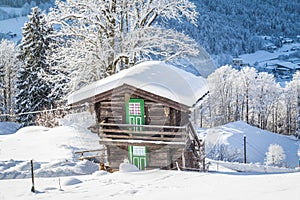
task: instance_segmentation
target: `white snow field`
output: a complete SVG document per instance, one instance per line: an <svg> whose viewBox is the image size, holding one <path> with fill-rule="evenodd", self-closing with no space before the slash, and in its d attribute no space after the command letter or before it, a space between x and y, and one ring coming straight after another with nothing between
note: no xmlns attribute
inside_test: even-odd
<svg viewBox="0 0 300 200"><path fill-rule="evenodd" d="M289 173L281 173L271 168L261 170L261 166L254 163L246 165L235 163L211 161L210 171L206 173L192 172L155 170L143 171L137 171L135 167L125 164L120 165L120 171L111 174L103 171L98 171L98 165L89 161L78 161L73 151L99 148L98 136L87 131L75 123L71 126L63 126L54 128L36 127L29 127L23 128L14 133L0 135L0 200L56 199L72 200L77 199L117 199L141 199L145 200L162 199L226 199L237 200L244 199L281 200L285 198L295 198L299 197L300 173L296 169L282 170ZM224 126L224 135L247 134L247 133L236 133L237 130L252 131L257 129L246 126L244 122L237 122ZM30 162L32 158L34 162L35 184L35 193L31 193ZM295 140L283 140L286 144L284 151L289 154L287 149ZM222 141L230 142L230 136ZM257 139L264 140L269 138L257 137ZM276 141L269 132L271 140ZM250 134L262 134L266 133L248 133Z"/></svg>
<svg viewBox="0 0 300 200"><path fill-rule="evenodd" d="M198 132L199 136L201 137L205 136L206 146L206 153L210 155L211 147L222 144L228 147L227 150L227 158L229 154L233 156L234 152L240 154L241 160L243 160L244 142L244 135L246 138L246 152L247 163L255 163L264 164L266 156L266 152L268 152L268 148L271 144L275 144L280 145L283 149L286 156L283 162L283 165L290 168L294 168L298 167L299 156L297 154L298 150L300 146L300 142L294 137L277 134L251 126L246 123L242 121L237 122L229 123L225 125L208 129L199 129Z"/></svg>
<svg viewBox="0 0 300 200"><path fill-rule="evenodd" d="M12 38L12 41L17 42L22 39L22 28L24 25L24 24L28 19L28 17L19 17L15 18L12 18L4 20L0 20L0 32L3 33L9 33L16 34L16 37Z"/></svg>
<svg viewBox="0 0 300 200"><path fill-rule="evenodd" d="M184 199L231 200L272 200L295 199L299 196L300 178L300 173L280 174L271 174L249 175L233 173L205 173L187 172L153 170L149 171L124 173L118 172L112 174L100 173L95 173L91 175L55 178L37 178L35 182L36 193L30 193L31 183L31 179L7 180L0 180L0 199L22 200L27 199L56 199L71 200L78 199L83 200L94 199L117 200L126 200L141 199L145 200L176 199L180 200Z"/></svg>

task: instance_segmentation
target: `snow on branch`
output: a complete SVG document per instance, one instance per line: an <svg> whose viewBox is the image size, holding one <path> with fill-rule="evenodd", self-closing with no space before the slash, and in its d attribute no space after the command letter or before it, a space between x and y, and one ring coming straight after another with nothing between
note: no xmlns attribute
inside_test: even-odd
<svg viewBox="0 0 300 200"><path fill-rule="evenodd" d="M109 0L105 1L85 0L67 0L63 2L57 0L56 7L48 15L49 22L56 28L56 33L55 37L61 38L61 43L57 45L56 50L52 57L52 61L57 66L65 70L65 74L71 79L69 88L77 88L115 73L120 70L131 66L140 61L152 59L169 60L182 57L197 55L199 51L195 41L184 34L171 30L167 30L159 25L158 18L163 21L174 20L180 22L184 18L195 25L198 14L195 5L187 0L181 0L177 1L169 0L148 0L144 1L136 0ZM57 57L63 58L57 62Z"/></svg>

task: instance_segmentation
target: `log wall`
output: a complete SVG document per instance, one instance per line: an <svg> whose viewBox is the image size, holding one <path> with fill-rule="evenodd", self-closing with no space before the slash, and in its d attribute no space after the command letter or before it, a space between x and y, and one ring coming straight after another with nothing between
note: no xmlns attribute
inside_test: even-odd
<svg viewBox="0 0 300 200"><path fill-rule="evenodd" d="M177 110L161 103L154 102L148 99L144 99L145 107L145 125L157 125L176 126L180 126L184 125L188 122L189 116L189 112L184 110ZM115 96L111 98L95 103L95 110L98 122L98 123L102 122L109 123L124 124L126 123L125 108L125 96L120 94L119 96ZM131 98L143 98L135 95L131 95Z"/></svg>
<svg viewBox="0 0 300 200"><path fill-rule="evenodd" d="M170 148L167 146L159 148L155 147L149 147L148 145L148 164L146 168L147 169L153 169L157 168L164 169L172 169L176 168L176 161L181 167L182 163L182 156L183 148ZM107 151L109 166L114 169L118 169L120 164L124 162L124 159L128 159L128 146L119 146L107 145Z"/></svg>

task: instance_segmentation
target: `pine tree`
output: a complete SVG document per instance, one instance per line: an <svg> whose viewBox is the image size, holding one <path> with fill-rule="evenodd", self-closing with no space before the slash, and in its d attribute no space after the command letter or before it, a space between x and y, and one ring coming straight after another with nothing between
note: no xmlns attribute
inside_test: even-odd
<svg viewBox="0 0 300 200"><path fill-rule="evenodd" d="M49 68L46 57L49 44L47 36L49 35L51 30L48 25L44 15L38 7L34 7L27 23L25 23L23 30L23 36L21 44L19 45L20 51L18 57L22 64L17 74L17 81L16 85L18 90L16 97L16 104L17 108L16 113L20 114L17 118L18 120L26 125L34 124L35 118L35 111L43 110L43 109L51 107L52 102L48 97L50 93L51 89L49 88L52 86L43 79L43 74L47 72Z"/></svg>

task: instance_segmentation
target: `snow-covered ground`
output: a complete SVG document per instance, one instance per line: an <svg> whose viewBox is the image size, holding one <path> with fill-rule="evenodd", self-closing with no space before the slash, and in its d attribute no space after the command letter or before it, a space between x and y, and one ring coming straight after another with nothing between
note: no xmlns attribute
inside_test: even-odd
<svg viewBox="0 0 300 200"><path fill-rule="evenodd" d="M6 6L0 6L0 10L1 10L5 12L10 15L12 15L21 16L22 14L22 8L17 8Z"/></svg>
<svg viewBox="0 0 300 200"><path fill-rule="evenodd" d="M89 199L121 200L131 199L155 200L164 199L197 199L224 200L228 199L235 200L280 200L288 198L296 198L299 196L300 178L300 173L280 174L271 174L247 175L228 172L210 173L182 172L174 171L151 170L151 171L125 173L119 172L111 174L97 172L92 175L79 176L55 178L37 178L35 182L36 193L30 193L31 183L31 179L9 180L0 180L0 200L12 199L14 200L23 199L58 199L71 200L78 199L82 200Z"/></svg>
<svg viewBox="0 0 300 200"><path fill-rule="evenodd" d="M68 125L54 128L36 127L30 127L22 128L15 133L0 134L0 200L15 199L70 199L132 199L181 199L185 198L194 199L270 199L274 200L299 196L300 173L293 169L282 169L285 173L280 172L279 168L267 168L256 163L244 165L239 163L222 162L210 160L210 171L206 173L156 170L129 172L134 170L125 165L121 166L120 171L111 174L103 171L98 171L98 165L89 161L78 161L73 152L79 150L99 148L98 136L90 132L78 125L78 121L71 117ZM235 145L235 139L245 135L250 139L258 139L266 142L255 142L258 146L276 141L283 141L286 154L295 154L287 150L294 150L293 143L300 145L296 141L280 136L265 132L245 124L244 122L235 122L216 129L202 131L206 136L213 135L207 138L211 141L219 132L218 141ZM36 193L31 193L30 162L32 158L34 162L35 184ZM85 123L91 119L87 118L80 123ZM6 129L12 125L8 123ZM251 133L256 136L251 137Z"/></svg>
<svg viewBox="0 0 300 200"><path fill-rule="evenodd" d="M21 40L22 38L22 27L24 27L24 24L27 20L28 22L28 17L19 17L15 18L12 18L4 20L0 20L0 33L8 34L6 33L17 34L11 40L15 42L17 42Z"/></svg>
<svg viewBox="0 0 300 200"><path fill-rule="evenodd" d="M283 149L285 153L286 157L284 161L284 165L290 168L296 168L298 165L298 157L297 153L300 146L300 142L294 137L277 134L251 126L244 122L239 121L237 122L230 123L223 126L207 129L202 129L198 130L200 137L205 136L206 145L207 149L206 150L207 154L212 156L215 155L212 151L217 148L221 145L225 145L226 149L224 149L223 156L227 157L227 160L234 159L229 157L234 157L243 161L244 153L244 135L246 138L246 157L247 163L250 163L263 165L265 161L266 155L265 155L268 151L268 147L272 144L276 144L280 145ZM220 156L218 152L216 156Z"/></svg>
<svg viewBox="0 0 300 200"><path fill-rule="evenodd" d="M244 54L239 57L243 60L243 63L248 64L251 66L254 66L256 62L257 63L261 66L264 66L269 63L273 61L273 62L277 60L278 62L278 58L281 56L289 56L294 53L296 52L291 49L296 48L300 48L300 43L296 42L294 43L289 44L285 44L280 48L278 49L273 52L271 52L263 50L256 51L255 53L248 54Z"/></svg>
<svg viewBox="0 0 300 200"><path fill-rule="evenodd" d="M12 122L0 122L0 135L4 135L11 134L15 133L20 127L20 124Z"/></svg>

